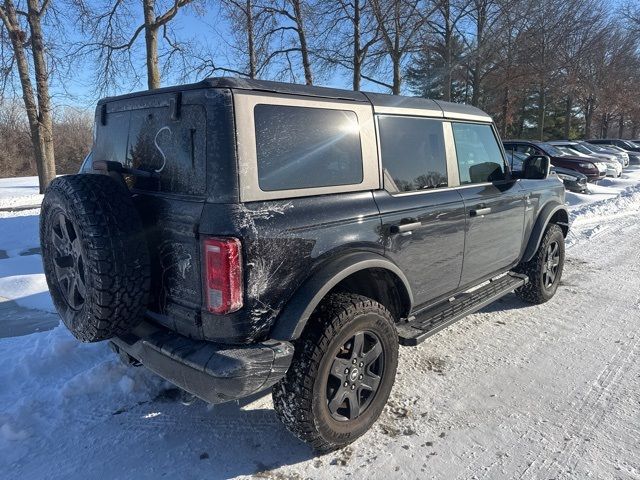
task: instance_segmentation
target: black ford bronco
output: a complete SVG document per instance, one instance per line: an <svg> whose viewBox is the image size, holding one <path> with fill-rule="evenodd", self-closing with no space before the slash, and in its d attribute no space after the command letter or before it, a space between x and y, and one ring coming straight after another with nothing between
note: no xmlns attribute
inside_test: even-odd
<svg viewBox="0 0 640 480"><path fill-rule="evenodd" d="M562 273L568 222L562 182L549 174L549 157L528 157L521 172L511 173L491 118L476 108L433 100L220 77L193 84L104 99L97 104L94 146L80 173L55 179L48 188L42 206L40 231L45 271L52 298L65 325L83 342L108 340L125 361L143 365L204 401L215 403L241 398L271 387L275 410L288 429L321 452L347 445L367 431L380 415L395 380L399 344L411 346L510 292L533 304L545 302L555 294Z"/></svg>

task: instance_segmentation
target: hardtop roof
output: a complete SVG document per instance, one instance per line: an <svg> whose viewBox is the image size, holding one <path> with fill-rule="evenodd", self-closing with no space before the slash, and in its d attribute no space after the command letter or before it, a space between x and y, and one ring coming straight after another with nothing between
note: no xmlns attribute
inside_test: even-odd
<svg viewBox="0 0 640 480"><path fill-rule="evenodd" d="M400 108L409 114L411 110L420 111L428 111L436 116L450 118L457 118L490 122L491 117L478 108L468 105L416 97L354 91L327 87L302 85L298 84L231 77L213 77L194 83L179 85L109 97L99 100L98 105L151 95L177 93L188 90L211 88L226 88L234 90L246 90L269 93L298 95L370 103L375 110L389 108Z"/></svg>

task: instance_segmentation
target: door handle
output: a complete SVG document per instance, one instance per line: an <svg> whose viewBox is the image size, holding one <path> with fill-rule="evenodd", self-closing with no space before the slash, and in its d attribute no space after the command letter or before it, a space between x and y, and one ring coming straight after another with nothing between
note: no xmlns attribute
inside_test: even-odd
<svg viewBox="0 0 640 480"><path fill-rule="evenodd" d="M486 208L471 209L468 214L472 217L481 216L487 215L491 213L491 208L489 207L484 207Z"/></svg>
<svg viewBox="0 0 640 480"><path fill-rule="evenodd" d="M398 225L392 225L390 228L390 232L393 234L402 233L406 233L411 231L422 226L422 223L418 221L419 222L406 223Z"/></svg>

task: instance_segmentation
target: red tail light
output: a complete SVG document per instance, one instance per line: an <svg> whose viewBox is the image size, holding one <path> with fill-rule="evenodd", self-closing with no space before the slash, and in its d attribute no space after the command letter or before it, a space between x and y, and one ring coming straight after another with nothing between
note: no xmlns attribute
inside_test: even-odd
<svg viewBox="0 0 640 480"><path fill-rule="evenodd" d="M203 243L205 271L204 276L206 305L209 312L216 314L226 314L239 310L243 305L242 266L241 251L241 242L235 238L206 238Z"/></svg>

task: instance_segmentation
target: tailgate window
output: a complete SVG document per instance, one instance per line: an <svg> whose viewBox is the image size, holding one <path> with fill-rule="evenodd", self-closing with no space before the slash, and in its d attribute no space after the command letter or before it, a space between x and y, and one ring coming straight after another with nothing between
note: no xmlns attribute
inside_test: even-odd
<svg viewBox="0 0 640 480"><path fill-rule="evenodd" d="M181 194L202 194L205 190L205 159L206 153L205 136L206 122L204 106L183 105L180 120L172 121L167 108L156 108L132 111L130 118L126 164L135 168L152 171L160 176L156 179L137 178L134 187L143 190L153 190Z"/></svg>
<svg viewBox="0 0 640 480"><path fill-rule="evenodd" d="M99 128L93 160L105 160L116 161L126 166L155 173L156 178L130 177L126 179L132 188L139 190L172 193L184 195L200 195L205 193L206 171L206 114L203 105L182 105L180 119L172 121L168 107L149 108L109 113L107 117L107 124Z"/></svg>

